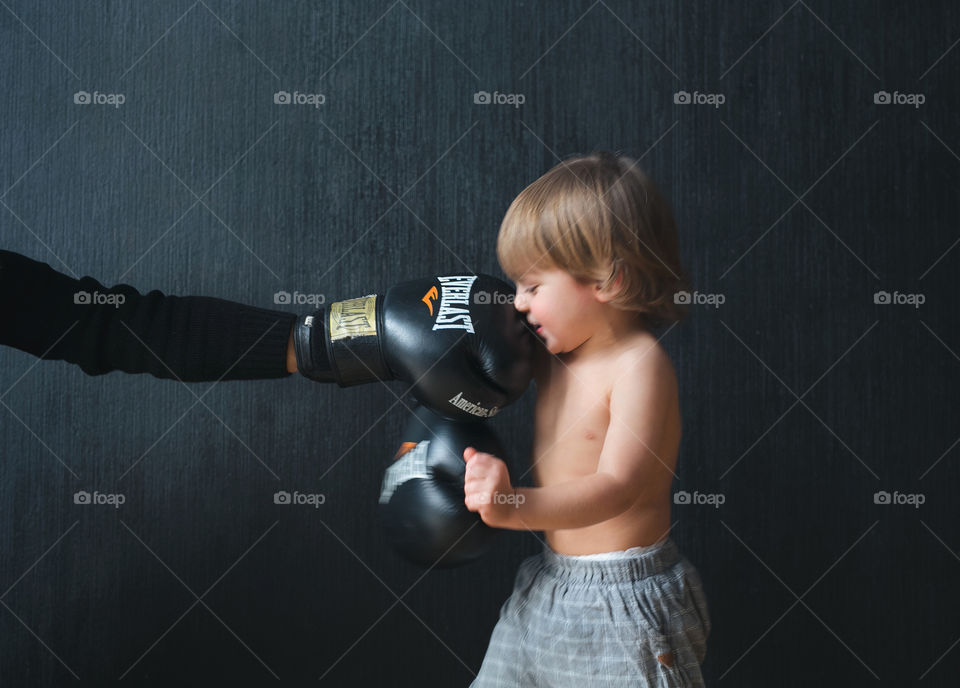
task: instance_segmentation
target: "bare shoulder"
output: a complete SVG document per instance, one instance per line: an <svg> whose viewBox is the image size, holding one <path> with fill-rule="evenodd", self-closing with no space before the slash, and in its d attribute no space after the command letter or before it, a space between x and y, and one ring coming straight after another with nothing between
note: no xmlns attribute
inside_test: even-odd
<svg viewBox="0 0 960 688"><path fill-rule="evenodd" d="M671 392L676 389L677 383L675 370L672 361L664 347L659 343L654 335L648 332L642 332L632 337L615 357L613 364L615 385L618 382L633 385L655 386L665 392Z"/></svg>

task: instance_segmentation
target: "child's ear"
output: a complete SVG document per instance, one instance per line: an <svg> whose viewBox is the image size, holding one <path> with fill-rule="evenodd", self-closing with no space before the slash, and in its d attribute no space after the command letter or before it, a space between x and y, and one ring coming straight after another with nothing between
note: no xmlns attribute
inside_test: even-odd
<svg viewBox="0 0 960 688"><path fill-rule="evenodd" d="M613 299L620 291L623 281L623 273L619 270L617 270L617 274L613 283L606 289L602 289L602 284L598 282L595 286L595 295L598 301L605 303Z"/></svg>

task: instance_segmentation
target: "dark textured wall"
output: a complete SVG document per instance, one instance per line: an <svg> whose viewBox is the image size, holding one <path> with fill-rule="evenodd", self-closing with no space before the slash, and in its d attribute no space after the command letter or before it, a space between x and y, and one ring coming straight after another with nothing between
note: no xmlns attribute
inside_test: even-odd
<svg viewBox="0 0 960 688"><path fill-rule="evenodd" d="M253 2L59 3L6 0L0 9L0 244L73 274L167 293L215 296L271 308L280 289L346 299L413 276L465 268L499 274L494 247L499 220L514 195L565 156L607 148L639 157L675 205L684 260L704 303L664 338L680 378L685 429L678 474L673 537L704 578L714 624L704 669L709 685L952 685L960 666L960 531L957 514L960 341L957 324L960 15L954 3L706 2ZM374 519L381 469L405 421L395 385L340 389L302 379L191 385L117 373L92 379L74 367L2 349L0 360L0 686L102 684L121 678L129 685L269 685L274 681L328 685L468 685L521 559L541 546L532 534L507 533L494 553L470 567L425 575L391 553ZM531 392L493 423L520 459L529 451L533 399ZM273 505L276 489L324 493L327 502L317 510ZM120 509L74 505L77 490L125 494ZM474 104L477 91L523 94L522 107ZM280 91L324 94L322 106L274 104ZM78 91L124 95L120 107L73 102ZM875 103L879 91L924 95L922 105ZM724 96L720 106L675 103L679 91ZM874 503L876 492L923 496L923 505ZM923 296L923 305L875 303L876 292ZM719 508L695 503L722 494Z"/></svg>

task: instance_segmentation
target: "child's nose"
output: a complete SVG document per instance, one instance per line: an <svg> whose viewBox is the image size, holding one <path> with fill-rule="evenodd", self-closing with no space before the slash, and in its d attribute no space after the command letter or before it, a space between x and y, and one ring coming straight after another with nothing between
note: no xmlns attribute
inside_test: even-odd
<svg viewBox="0 0 960 688"><path fill-rule="evenodd" d="M527 305L521 294L519 290L515 293L514 303L515 309L521 312L525 312L527 309Z"/></svg>

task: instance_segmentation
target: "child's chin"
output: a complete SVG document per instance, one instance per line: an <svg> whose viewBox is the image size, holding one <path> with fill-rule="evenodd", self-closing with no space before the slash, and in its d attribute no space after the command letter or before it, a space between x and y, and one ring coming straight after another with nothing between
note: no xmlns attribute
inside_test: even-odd
<svg viewBox="0 0 960 688"><path fill-rule="evenodd" d="M541 333L537 333L536 335L544 347L552 354L556 354L563 353L561 344L553 337L549 335Z"/></svg>
<svg viewBox="0 0 960 688"><path fill-rule="evenodd" d="M562 353L562 348L556 340L549 338L544 338L542 339L544 347L552 354Z"/></svg>

